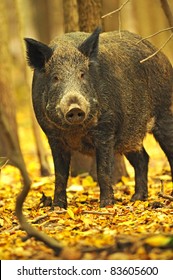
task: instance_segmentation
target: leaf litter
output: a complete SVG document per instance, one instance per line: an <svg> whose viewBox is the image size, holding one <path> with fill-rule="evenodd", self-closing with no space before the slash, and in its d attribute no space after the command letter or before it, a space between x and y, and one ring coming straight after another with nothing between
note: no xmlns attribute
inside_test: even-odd
<svg viewBox="0 0 173 280"><path fill-rule="evenodd" d="M38 165L37 161L34 169L35 154L31 153L25 154L25 160L31 177L33 181L31 189L27 198L24 204L24 213L30 223L39 230L58 240L65 247L59 256L55 255L53 251L41 242L37 241L33 238L26 238L26 234L20 227L14 211L16 197L22 186L22 182L19 171L12 166L6 165L1 168L0 193L0 259L109 259L173 259L173 201L169 198L172 197L172 186L171 177L164 156L150 137L146 141L146 146L152 146L151 153L155 155L154 159L150 159L149 178L148 184L149 188L149 196L148 201L142 201L130 202L130 198L134 191L134 174L132 168L127 164L129 178L122 177L121 182L117 183L114 188L116 203L113 207L99 208L99 188L96 182L89 176L78 176L74 178L70 177L68 183L67 193L68 199L68 209L64 210L57 207L52 211L50 207L54 190L54 176L44 177L39 177ZM50 204L47 205L47 198Z"/></svg>

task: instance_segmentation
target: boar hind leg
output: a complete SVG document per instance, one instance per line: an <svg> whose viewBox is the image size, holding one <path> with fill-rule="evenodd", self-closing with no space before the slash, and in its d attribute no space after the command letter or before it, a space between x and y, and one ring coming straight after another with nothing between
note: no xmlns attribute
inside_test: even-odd
<svg viewBox="0 0 173 280"><path fill-rule="evenodd" d="M56 139L49 139L49 143L51 148L54 164L55 174L55 186L54 195L53 206L58 206L65 209L67 208L67 199L66 190L67 182L69 174L70 158L70 153L66 152L63 150L61 150L61 146L59 145L56 144L58 143L54 140Z"/></svg>
<svg viewBox="0 0 173 280"><path fill-rule="evenodd" d="M173 180L173 116L169 114L165 114L163 118L157 121L153 130L153 134L157 142L158 141L160 145L160 146L166 155L168 159L171 168L172 182Z"/></svg>
<svg viewBox="0 0 173 280"><path fill-rule="evenodd" d="M131 201L142 200L146 200L148 196L147 178L148 170L148 165L149 157L147 153L143 147L142 150L138 152L131 152L125 155L131 164L134 168L135 172L135 192L131 199Z"/></svg>

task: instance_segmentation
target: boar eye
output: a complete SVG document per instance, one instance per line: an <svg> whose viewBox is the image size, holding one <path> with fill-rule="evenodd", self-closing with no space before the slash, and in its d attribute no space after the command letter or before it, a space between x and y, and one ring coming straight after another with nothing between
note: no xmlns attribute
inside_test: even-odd
<svg viewBox="0 0 173 280"><path fill-rule="evenodd" d="M84 71L80 71L80 78L83 79L84 79L85 75L85 72Z"/></svg>
<svg viewBox="0 0 173 280"><path fill-rule="evenodd" d="M57 83L59 80L58 76L56 75L54 75L52 81L53 79L53 83Z"/></svg>

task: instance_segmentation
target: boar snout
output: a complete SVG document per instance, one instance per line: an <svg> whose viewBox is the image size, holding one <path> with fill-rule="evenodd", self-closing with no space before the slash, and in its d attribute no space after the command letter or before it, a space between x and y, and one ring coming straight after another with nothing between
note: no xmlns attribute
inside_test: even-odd
<svg viewBox="0 0 173 280"><path fill-rule="evenodd" d="M88 114L90 110L90 105L86 98L80 94L72 93L67 93L69 94L65 94L62 98L59 105L57 107L62 113L65 122L71 125L75 125L82 124L87 118Z"/></svg>
<svg viewBox="0 0 173 280"><path fill-rule="evenodd" d="M83 123L83 122L85 119L86 114L85 111L82 110L78 104L72 104L69 108L65 115L65 120L70 124L79 124Z"/></svg>

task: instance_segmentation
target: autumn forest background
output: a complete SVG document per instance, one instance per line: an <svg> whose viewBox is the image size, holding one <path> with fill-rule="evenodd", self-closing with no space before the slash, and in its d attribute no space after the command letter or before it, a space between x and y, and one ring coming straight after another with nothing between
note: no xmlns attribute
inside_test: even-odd
<svg viewBox="0 0 173 280"><path fill-rule="evenodd" d="M173 208L172 185L169 166L165 156L151 135L147 135L145 142L145 147L151 158L149 166L149 200L144 202L130 202L130 198L134 191L134 173L132 168L122 156L116 154L116 161L114 173L114 189L117 202L113 208L99 208L99 190L96 179L94 159L78 154L72 158L71 173L68 184L68 197L69 205L67 210L59 209L50 212L50 206L40 202L44 192L45 197L53 197L54 185L53 163L50 150L45 136L40 129L34 117L31 101L32 72L27 65L25 52L24 37L34 38L47 44L55 37L66 32L79 31L92 32L97 26L101 26L103 31L119 30L126 29L145 37L156 34L148 39L157 47L162 49L173 65L173 29L169 29L173 24L173 0L83 0L0 0L0 7L0 259L160 259L173 259L173 224L172 220ZM30 190L23 207L23 212L29 222L37 229L58 240L61 249L57 251L32 237L25 238L26 233L19 224L15 211L16 198L25 183L30 185L30 179L32 183ZM107 14L114 11L111 15Z"/></svg>

